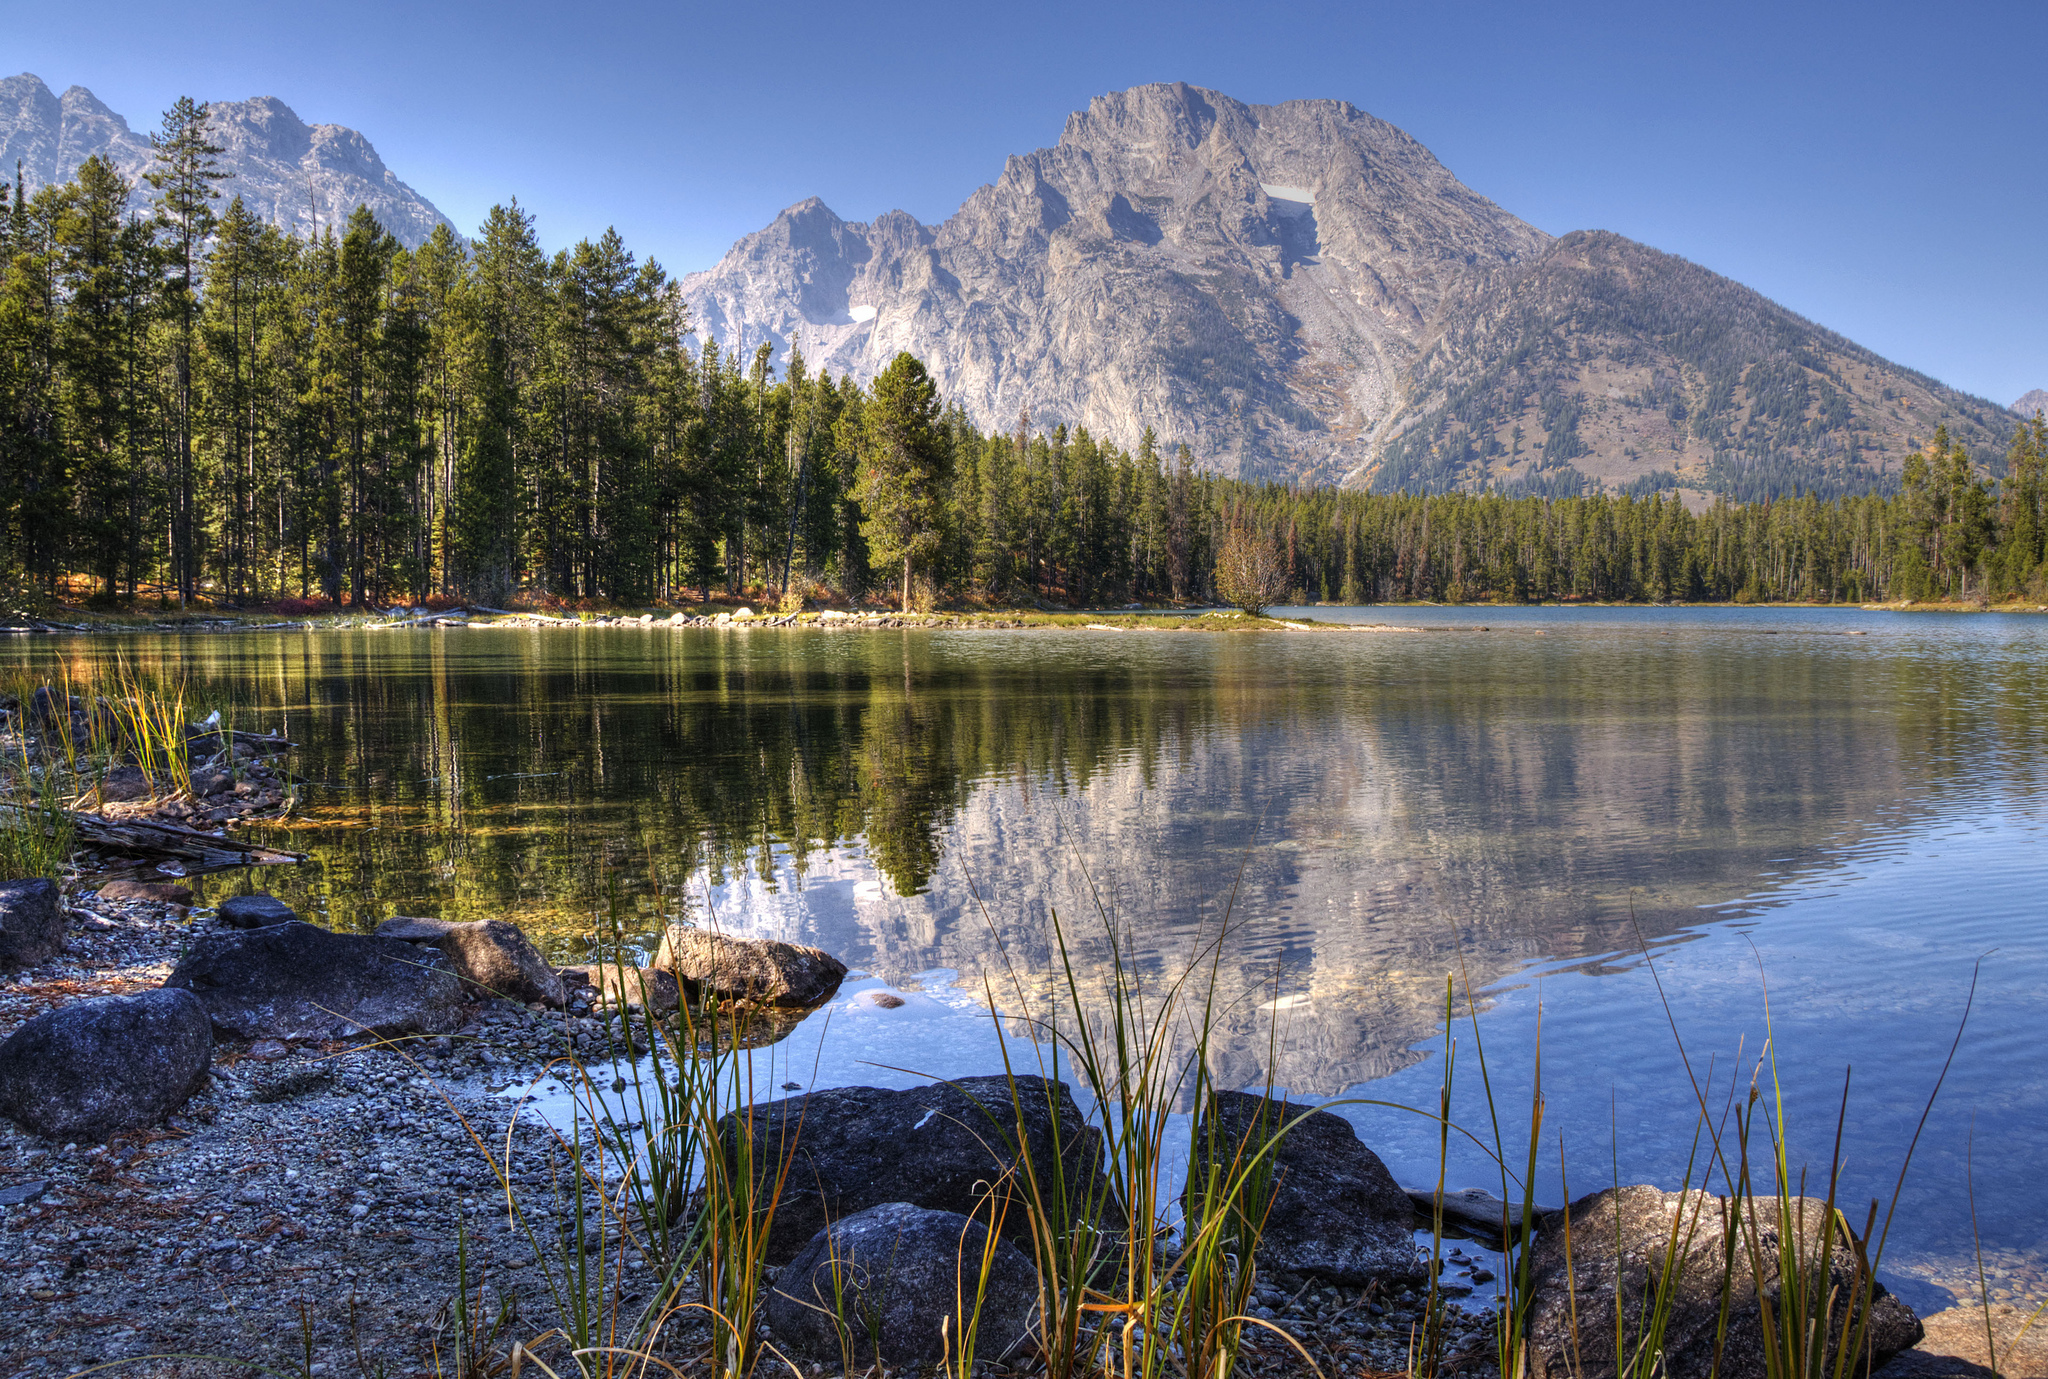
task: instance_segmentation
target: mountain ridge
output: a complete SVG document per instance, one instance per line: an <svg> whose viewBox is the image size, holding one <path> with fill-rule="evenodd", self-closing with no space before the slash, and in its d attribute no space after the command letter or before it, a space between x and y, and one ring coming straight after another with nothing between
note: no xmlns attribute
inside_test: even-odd
<svg viewBox="0 0 2048 1379"><path fill-rule="evenodd" d="M365 135L343 125L306 123L280 98L259 95L246 100L209 103L208 129L223 151L218 162L235 177L220 184L222 206L238 195L255 218L301 234L342 224L357 205L367 205L385 228L410 247L422 243L440 223L455 227L430 201L391 172ZM19 166L26 189L68 181L87 157L103 154L136 189L130 203L143 208L153 193L141 179L154 157L150 141L84 87L73 84L58 97L33 73L0 79L0 166Z"/></svg>
<svg viewBox="0 0 2048 1379"><path fill-rule="evenodd" d="M1203 466L1242 477L1422 488L1677 489L1742 496L1880 490L1895 482L1900 456L1943 423L1991 470L2000 464L2011 413L1881 357L1702 267L1607 232L1579 231L1553 239L1463 184L1411 135L1340 100L1247 105L1215 92L1172 82L1103 95L1069 117L1056 145L1007 158L1001 174L934 227L896 210L865 223L842 220L816 197L797 203L681 285L700 336L749 353L765 340L781 355L798 339L810 363L867 379L901 348L915 352L979 426L1007 428L1027 411L1038 425L1080 425L1130 448L1148 426L1166 446L1187 443Z"/></svg>

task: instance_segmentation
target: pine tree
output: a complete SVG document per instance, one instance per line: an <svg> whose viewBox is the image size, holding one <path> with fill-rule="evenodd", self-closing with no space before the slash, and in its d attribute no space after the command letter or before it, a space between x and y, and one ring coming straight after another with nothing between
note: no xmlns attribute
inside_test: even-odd
<svg viewBox="0 0 2048 1379"><path fill-rule="evenodd" d="M950 476L946 473L947 454L937 430L939 407L936 388L920 362L907 352L898 354L874 381L865 414L855 495L866 517L860 528L874 564L901 567L902 610L911 612L913 571L926 565L939 552L945 492Z"/></svg>
<svg viewBox="0 0 2048 1379"><path fill-rule="evenodd" d="M193 460L193 349L199 306L196 288L203 249L218 223L209 204L221 195L214 184L232 175L219 170L216 159L224 149L210 142L206 131L207 105L182 96L164 116L161 131L150 137L156 160L145 178L156 193L156 224L162 235L166 277L163 293L165 313L175 329L172 364L175 380L168 406L174 452L171 480L171 526L173 570L181 604L196 592L195 503Z"/></svg>

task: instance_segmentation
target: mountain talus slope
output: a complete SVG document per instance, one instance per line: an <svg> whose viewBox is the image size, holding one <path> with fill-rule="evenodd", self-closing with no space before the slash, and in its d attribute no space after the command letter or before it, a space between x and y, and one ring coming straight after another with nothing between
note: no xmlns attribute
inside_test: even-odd
<svg viewBox="0 0 2048 1379"><path fill-rule="evenodd" d="M357 205L367 205L382 225L406 244L416 246L446 219L426 198L394 176L361 133L337 124L308 125L276 97L258 97L244 101L211 103L208 129L223 151L217 162L235 177L220 184L223 205L237 195L255 217L299 233L342 224ZM83 87L73 86L57 97L33 74L0 79L0 157L10 172L19 161L27 188L68 180L87 156L104 155L136 186L135 205L146 205L152 192L140 180L153 158L150 141Z"/></svg>
<svg viewBox="0 0 2048 1379"><path fill-rule="evenodd" d="M1145 426L1223 473L1398 487L1673 485L1756 497L1797 488L1848 491L1884 484L1901 451L1943 423L1992 464L2011 426L2010 413L1892 364L1707 270L1611 234L1546 235L1470 190L1403 131L1337 100L1253 106L1179 83L1100 96L1070 118L1057 146L1009 159L1002 174L936 227L895 210L869 223L846 222L813 197L682 282L699 334L741 351L799 341L810 364L868 379L900 349L923 357L945 393L984 427L1069 423L1132 446Z"/></svg>

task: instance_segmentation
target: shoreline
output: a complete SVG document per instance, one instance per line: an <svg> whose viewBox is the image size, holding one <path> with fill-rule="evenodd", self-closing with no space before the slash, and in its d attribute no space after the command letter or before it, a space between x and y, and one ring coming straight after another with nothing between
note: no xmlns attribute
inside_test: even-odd
<svg viewBox="0 0 2048 1379"><path fill-rule="evenodd" d="M1091 610L894 611L825 609L791 614L753 612L746 604L713 612L586 612L571 616L537 611L453 608L442 612L340 613L281 619L271 614L181 617L174 620L125 621L84 614L84 623L47 618L0 626L0 636L81 636L212 635L453 628L544 630L585 630L601 628L870 631L885 630L1006 631L1073 630L1240 632L1290 630L1418 630L1409 625L1319 621L1317 609L1455 610L1497 614L1542 609L1679 609L1855 611L1873 613L2048 614L2048 604L1902 600L1880 603L1774 602L1770 603L1587 601L1518 604L1412 601L1369 604L1311 604L1287 618L1217 607L1110 608Z"/></svg>

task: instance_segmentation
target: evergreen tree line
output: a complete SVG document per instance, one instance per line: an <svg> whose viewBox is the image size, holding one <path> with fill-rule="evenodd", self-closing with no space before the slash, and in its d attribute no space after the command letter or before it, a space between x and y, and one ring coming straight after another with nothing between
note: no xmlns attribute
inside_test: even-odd
<svg viewBox="0 0 2048 1379"><path fill-rule="evenodd" d="M767 345L744 357L694 339L677 283L610 232L549 256L517 202L494 208L471 244L442 227L415 250L399 244L365 208L308 240L259 222L222 189L202 105L183 100L166 115L149 181L153 214L130 211L132 187L100 157L62 186L0 188L0 573L43 591L83 574L106 605L142 594L240 604L288 597L375 606L438 595L497 606L517 596L622 602L880 595L909 604L961 598L1082 605L1214 598L1217 553L1247 533L1269 546L1297 597L1326 601L1534 599L1850 599L2042 595L2048 438L2040 418L2017 433L2002 482L1984 481L1945 432L1908 457L1897 494L1688 508L1666 493L1515 498L1497 493L1375 494L1240 483L1201 473L1186 448L1164 456L1148 430L1133 453L1066 427L983 432L941 398L918 360L901 355L868 386L808 370L797 347L779 374Z"/></svg>

